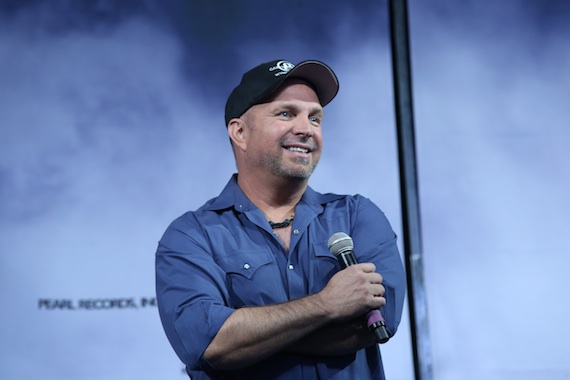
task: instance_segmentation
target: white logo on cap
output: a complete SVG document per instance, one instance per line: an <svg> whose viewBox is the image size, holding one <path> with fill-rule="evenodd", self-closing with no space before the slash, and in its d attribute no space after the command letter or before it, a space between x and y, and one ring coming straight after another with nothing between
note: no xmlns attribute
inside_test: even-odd
<svg viewBox="0 0 570 380"><path fill-rule="evenodd" d="M269 72L270 71L280 70L273 75L278 76L286 74L295 67L295 65L288 61L280 61L274 66L269 68Z"/></svg>

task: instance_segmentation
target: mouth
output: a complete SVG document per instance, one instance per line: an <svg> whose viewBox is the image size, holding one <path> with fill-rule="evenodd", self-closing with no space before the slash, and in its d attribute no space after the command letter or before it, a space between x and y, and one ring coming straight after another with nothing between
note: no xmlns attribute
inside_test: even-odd
<svg viewBox="0 0 570 380"><path fill-rule="evenodd" d="M290 152L297 153L302 155L306 155L310 154L316 150L316 148L313 143L303 142L291 142L287 143L283 143L282 147Z"/></svg>
<svg viewBox="0 0 570 380"><path fill-rule="evenodd" d="M297 147L286 147L286 149L292 152L296 152L306 154L310 152L311 152L311 150L307 148Z"/></svg>

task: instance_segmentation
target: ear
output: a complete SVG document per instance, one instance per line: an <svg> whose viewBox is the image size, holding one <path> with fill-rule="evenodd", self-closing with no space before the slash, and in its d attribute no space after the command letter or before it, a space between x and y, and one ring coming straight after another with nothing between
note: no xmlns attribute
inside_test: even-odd
<svg viewBox="0 0 570 380"><path fill-rule="evenodd" d="M246 128L244 120L240 118L235 118L230 120L228 124L227 130L229 136L232 141L235 148L241 150L245 150L247 145L246 132Z"/></svg>

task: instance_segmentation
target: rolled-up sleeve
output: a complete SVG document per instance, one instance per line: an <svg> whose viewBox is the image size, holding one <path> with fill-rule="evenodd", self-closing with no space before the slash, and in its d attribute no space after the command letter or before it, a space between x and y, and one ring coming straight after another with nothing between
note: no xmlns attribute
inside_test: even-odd
<svg viewBox="0 0 570 380"><path fill-rule="evenodd" d="M172 346L182 362L192 369L201 369L207 364L202 361L202 355L225 321L234 310L228 306L228 295L225 272L214 261L210 246L193 215L189 213L175 220L168 228L159 242L156 254L156 287L158 308L163 327Z"/></svg>
<svg viewBox="0 0 570 380"><path fill-rule="evenodd" d="M357 211L354 216L352 236L354 243L354 250L359 262L371 262L375 264L377 272L383 276L383 284L385 291L386 304L382 309L387 329L392 335L396 333L399 324L401 320L406 289L405 269L397 247L397 237L384 213L373 203L368 198L357 196L354 199L358 201Z"/></svg>

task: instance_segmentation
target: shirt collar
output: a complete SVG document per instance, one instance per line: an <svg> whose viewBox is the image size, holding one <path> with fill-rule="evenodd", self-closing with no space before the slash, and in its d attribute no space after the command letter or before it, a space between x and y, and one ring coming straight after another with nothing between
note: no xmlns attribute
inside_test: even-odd
<svg viewBox="0 0 570 380"><path fill-rule="evenodd" d="M203 207L207 210L217 211L227 209L233 207L236 211L243 212L257 208L245 195L237 184L237 174L234 173L218 197L213 199ZM314 191L309 185L302 197L300 202L308 205L318 214L323 209L322 205L341 198L345 196L341 195L331 193L323 194Z"/></svg>

